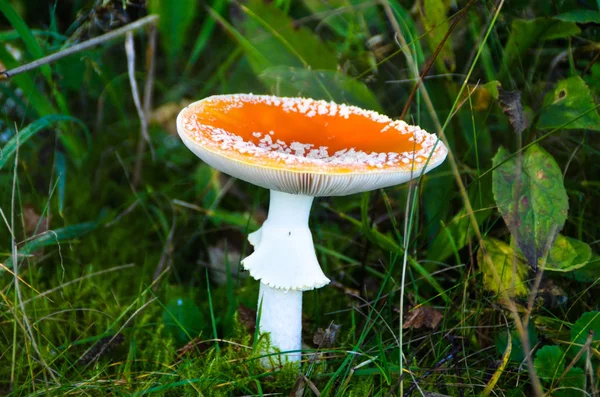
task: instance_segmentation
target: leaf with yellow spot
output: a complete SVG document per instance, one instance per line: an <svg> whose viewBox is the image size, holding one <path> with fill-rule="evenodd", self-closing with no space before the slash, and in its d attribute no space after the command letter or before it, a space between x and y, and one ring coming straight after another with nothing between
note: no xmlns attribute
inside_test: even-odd
<svg viewBox="0 0 600 397"><path fill-rule="evenodd" d="M500 295L506 292L509 297L524 296L528 295L528 287L525 281L527 279L528 267L523 257L519 254L509 245L499 240L487 237L484 241L485 250L479 249L477 258L479 266L483 274L483 283L487 290L494 292ZM489 254L489 260L484 256Z"/></svg>
<svg viewBox="0 0 600 397"><path fill-rule="evenodd" d="M529 263L535 271L540 259L545 257L566 220L568 209L568 198L563 182L562 173L553 157L538 145L531 145L520 157L511 155L501 146L492 162L497 167L493 172L493 193L498 208L518 246Z"/></svg>

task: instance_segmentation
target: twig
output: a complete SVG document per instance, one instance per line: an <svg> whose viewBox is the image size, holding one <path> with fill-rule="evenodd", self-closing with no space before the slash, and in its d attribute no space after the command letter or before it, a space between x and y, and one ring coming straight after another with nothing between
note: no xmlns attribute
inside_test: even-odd
<svg viewBox="0 0 600 397"><path fill-rule="evenodd" d="M450 35L458 23L466 14L468 10L475 1L476 0L470 0L457 14L449 28L426 65L415 85L411 91L401 114L399 118L403 121L410 107L413 98L416 92L438 56ZM396 28L396 32L400 31L399 26ZM397 24L394 18L392 23Z"/></svg>
<svg viewBox="0 0 600 397"><path fill-rule="evenodd" d="M557 380L553 382L552 386L561 384L561 382L571 369L589 349L590 348L594 338L594 333L590 330L587 337L586 341L580 350L567 366L563 372ZM554 389L552 388L549 390L551 391Z"/></svg>
<svg viewBox="0 0 600 397"><path fill-rule="evenodd" d="M134 22L100 36L94 38L52 54L29 63L10 70L0 72L0 80L7 79L14 76L37 68L46 64L52 63L58 60L73 54L109 41L148 24L152 24L156 23L159 17L158 15L149 15Z"/></svg>
<svg viewBox="0 0 600 397"><path fill-rule="evenodd" d="M140 127L141 139L145 140L148 144L154 161L155 155L148 131L148 122L146 116L142 107L137 84L135 77L135 53L133 35L130 31L126 33L125 47L127 58L127 63L130 86L131 86L132 95L134 102L140 121ZM132 180L132 184L135 190L137 183L135 174Z"/></svg>
<svg viewBox="0 0 600 397"><path fill-rule="evenodd" d="M143 112L146 120L150 120L151 116L152 100L152 95L154 83L155 67L156 41L157 31L155 26L151 24L149 34L149 40L146 53L146 72L147 74L144 88L143 107ZM145 149L146 140L145 137L140 137L137 147L136 154L136 161L133 176L133 186L136 188L141 178L143 166L143 153ZM153 158L154 161L154 152L152 152Z"/></svg>

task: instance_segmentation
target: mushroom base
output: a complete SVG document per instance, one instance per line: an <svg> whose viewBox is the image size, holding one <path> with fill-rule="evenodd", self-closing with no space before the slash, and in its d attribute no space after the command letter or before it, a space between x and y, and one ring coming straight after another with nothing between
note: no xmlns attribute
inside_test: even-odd
<svg viewBox="0 0 600 397"><path fill-rule="evenodd" d="M284 290L272 288L262 283L260 285L259 300L260 316L258 320L260 333L270 333L270 349L264 354L269 354L274 352L275 348L281 352L289 352L289 353L278 355L269 355L260 360L265 367L275 368L286 362L295 362L300 360L301 356L302 298L302 291Z"/></svg>
<svg viewBox="0 0 600 397"><path fill-rule="evenodd" d="M329 283L329 279L324 274L321 269L316 256L312 237L308 224L308 219L313 198L309 196L295 195L271 190L268 217L260 229L248 236L248 240L254 246L255 252L242 261L242 265L250 274L253 278L270 287L285 290L291 290L304 291L319 288Z"/></svg>

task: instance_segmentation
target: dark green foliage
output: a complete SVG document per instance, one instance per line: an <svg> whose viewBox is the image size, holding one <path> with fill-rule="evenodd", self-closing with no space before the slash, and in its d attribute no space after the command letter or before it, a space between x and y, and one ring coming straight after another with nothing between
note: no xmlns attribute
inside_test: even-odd
<svg viewBox="0 0 600 397"><path fill-rule="evenodd" d="M566 221L568 209L568 197L563 184L561 171L553 158L541 147L534 145L524 151L523 156L511 156L502 146L492 161L496 167L493 176L493 186L494 196L499 210L518 245L531 266L536 270L540 259L545 258L556 237Z"/></svg>
<svg viewBox="0 0 600 397"><path fill-rule="evenodd" d="M110 31L153 12L160 14L153 95L148 121L152 150L140 141L140 121L132 97L122 37L0 82L0 395L312 395L335 396L463 395L532 396L538 391L559 397L590 395L599 388L600 292L600 115L599 12L595 1L504 1L483 1L413 0L407 1L317 0L231 1L79 0L74 1L0 0L0 68L10 69ZM210 95L236 92L314 97L357 105L398 118L409 101L405 121L445 136L453 157L417 182L360 195L316 199L310 221L319 261L333 284L304 294L304 358L301 377L292 365L272 371L260 367L260 352L269 338L255 339L255 315L258 286L241 268L240 259L252 252L245 238L265 220L268 192L221 174L200 161L184 147L175 131L175 116L187 103ZM149 67L147 57L151 28L135 31L136 79L143 103ZM442 318L436 329L414 328L402 318L424 306ZM335 343L319 347L313 335L333 323L340 326ZM456 19L461 18L434 60L433 55ZM431 59L432 66L416 90L416 83ZM522 322L527 338L519 333L515 314Z"/></svg>

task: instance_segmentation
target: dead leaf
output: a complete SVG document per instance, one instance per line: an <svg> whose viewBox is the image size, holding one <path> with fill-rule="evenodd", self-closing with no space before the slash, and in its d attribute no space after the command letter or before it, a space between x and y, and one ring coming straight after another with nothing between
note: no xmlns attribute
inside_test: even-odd
<svg viewBox="0 0 600 397"><path fill-rule="evenodd" d="M492 102L498 98L500 85L498 81L492 81L485 84L470 84L467 86L467 90L464 90L461 96L461 102L470 102L473 109L478 112L482 112L487 110Z"/></svg>
<svg viewBox="0 0 600 397"><path fill-rule="evenodd" d="M406 313L403 326L403 329L417 329L425 327L427 328L434 329L438 326L442 319L443 315L440 311L431 307L423 306L418 306Z"/></svg>
<svg viewBox="0 0 600 397"><path fill-rule="evenodd" d="M176 120L177 116L181 110L193 102L192 100L183 99L179 102L169 102L158 107L152 112L151 117L151 121L159 123L168 133L173 135L177 135Z"/></svg>
<svg viewBox="0 0 600 397"><path fill-rule="evenodd" d="M321 348L327 348L333 346L339 329L342 326L332 323L331 323L326 330L319 328L315 333L313 337L313 342L317 347Z"/></svg>
<svg viewBox="0 0 600 397"><path fill-rule="evenodd" d="M78 364L81 365L86 365L96 361L101 357L109 352L113 349L118 346L123 342L125 338L122 334L118 334L109 336L99 339L93 347L79 359Z"/></svg>
<svg viewBox="0 0 600 397"><path fill-rule="evenodd" d="M509 121L514 130L517 134L521 134L524 130L526 126L524 121L522 104L521 103L521 95L520 91L505 91L499 88L499 102L504 114L509 118Z"/></svg>
<svg viewBox="0 0 600 397"><path fill-rule="evenodd" d="M185 345L176 351L177 355L177 359L181 359L185 355L187 355L195 351L201 353L207 350L210 346L209 342L203 341L197 338L189 342Z"/></svg>
<svg viewBox="0 0 600 397"><path fill-rule="evenodd" d="M35 234L40 234L46 232L49 228L49 220L45 217L41 217L34 207L34 206L26 203L23 207L23 213L22 213L25 232L27 237L31 237Z"/></svg>
<svg viewBox="0 0 600 397"><path fill-rule="evenodd" d="M330 284L329 285L335 288L342 290L344 294L348 295L352 297L356 297L360 298L360 292L358 289L350 288L335 280L331 280Z"/></svg>
<svg viewBox="0 0 600 397"><path fill-rule="evenodd" d="M315 384L304 374L300 374L289 395L291 397L301 397L305 395L304 391L307 384L316 397L320 396L321 394Z"/></svg>

